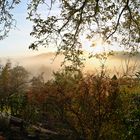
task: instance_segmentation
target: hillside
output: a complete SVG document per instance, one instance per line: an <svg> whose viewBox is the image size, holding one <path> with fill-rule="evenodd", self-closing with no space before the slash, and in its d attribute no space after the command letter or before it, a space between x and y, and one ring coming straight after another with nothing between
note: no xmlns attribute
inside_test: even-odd
<svg viewBox="0 0 140 140"><path fill-rule="evenodd" d="M57 71L61 69L61 64L64 58L63 54L56 57L55 58L55 53L51 53L45 53L29 57L15 58L17 59L13 58L14 59L9 58L12 62L13 64L13 61L15 65L20 64L18 65L22 65L33 75L39 74L43 72L44 74L45 79L47 80L52 78L53 71ZM119 72L120 73L124 72L125 71L127 66L125 65L128 65L129 69L131 66L131 68L135 66L138 70L139 66L140 54L138 54L135 56L134 56L131 58L130 59L128 55L124 55L122 52L118 52L114 55L109 57L105 63L105 65L108 74L115 74ZM87 73L88 72L96 72L99 70L102 63L101 61L95 58L93 58L89 59L86 54L85 57L88 60L84 62L85 64L83 71ZM1 58L1 62L4 63L7 59L5 58Z"/></svg>

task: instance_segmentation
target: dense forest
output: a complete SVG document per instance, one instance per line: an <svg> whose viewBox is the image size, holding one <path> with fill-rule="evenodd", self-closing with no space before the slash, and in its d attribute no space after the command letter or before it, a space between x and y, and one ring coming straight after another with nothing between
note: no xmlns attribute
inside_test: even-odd
<svg viewBox="0 0 140 140"><path fill-rule="evenodd" d="M48 80L44 80L43 72L34 76L22 66L18 65L14 65L9 61L0 65L0 140L29 140L27 139L42 140L140 140L140 70L133 67L129 67L129 61L126 61L126 68L121 76L118 76L120 71L116 69L118 75L110 76L105 68L105 63L110 55L113 55L113 50L106 51L105 46L112 46L115 48L117 45L130 54L130 59L140 51L140 0L30 0L26 5L27 15L26 20L32 22L32 30L29 35L36 39L29 44L29 49L38 50L41 46L46 47L51 47L53 46L57 48L55 58L59 55L63 55L62 68L61 70L53 72L53 76ZM0 41L5 39L13 28L16 28L16 19L14 19L14 8L19 5L24 0L0 0ZM87 46L81 43L84 39L90 41L90 48L98 48L98 40L102 40L103 51L97 52L93 50L88 54L88 58L97 58L101 63L101 67L97 71L90 73L83 73L84 62L87 61L84 57L84 50ZM20 10L22 13L22 6Z"/></svg>
<svg viewBox="0 0 140 140"><path fill-rule="evenodd" d="M16 66L12 66L11 62L7 60L7 64L1 65L0 74L0 113L1 111L0 120L0 133L7 139L29 139L34 137L34 139L60 139L69 140L73 139L78 140L82 139L93 140L103 139L108 140L139 140L140 136L140 97L139 93L140 89L140 73L138 72L132 77L129 75L117 78L117 76L109 77L103 69L97 73L87 74L82 74L81 70L73 71L67 69L63 69L59 72L55 72L53 79L45 82L42 74L31 78L30 75L24 67L18 65Z"/></svg>

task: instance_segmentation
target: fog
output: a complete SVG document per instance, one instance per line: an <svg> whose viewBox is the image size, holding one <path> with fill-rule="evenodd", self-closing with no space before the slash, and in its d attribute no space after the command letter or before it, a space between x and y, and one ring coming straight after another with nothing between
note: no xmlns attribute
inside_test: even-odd
<svg viewBox="0 0 140 140"><path fill-rule="evenodd" d="M115 74L120 77L126 74L132 75L137 71L139 70L139 64L140 56L139 54L133 57L128 57L128 55L123 55L122 53L118 53L118 54L108 57L106 61L100 61L99 59L95 58L88 59L88 58L85 54L86 61L84 61L85 67L83 68L83 72L86 73L96 73L100 71L101 69L102 64L104 64L105 68L107 74L111 76ZM44 73L44 76L45 80L48 80L52 78L53 72L60 71L61 67L61 64L64 59L64 55L60 55L55 58L55 54L53 53L45 53L36 56L28 57L17 58L12 59L9 58L13 65L20 65L24 66L31 75L32 76L38 75L42 73ZM1 63L5 63L7 59L5 58L1 58Z"/></svg>

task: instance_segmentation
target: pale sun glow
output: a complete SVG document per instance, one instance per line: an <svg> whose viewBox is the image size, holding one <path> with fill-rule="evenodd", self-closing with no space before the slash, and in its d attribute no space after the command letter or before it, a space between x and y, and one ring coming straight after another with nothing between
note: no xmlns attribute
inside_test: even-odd
<svg viewBox="0 0 140 140"><path fill-rule="evenodd" d="M98 38L94 40L90 40L90 42L88 39L82 38L81 43L82 41L82 47L84 51L95 54L98 53L108 52L113 50L114 51L121 51L121 48L114 44L114 46L110 45L107 43L102 40L104 39Z"/></svg>

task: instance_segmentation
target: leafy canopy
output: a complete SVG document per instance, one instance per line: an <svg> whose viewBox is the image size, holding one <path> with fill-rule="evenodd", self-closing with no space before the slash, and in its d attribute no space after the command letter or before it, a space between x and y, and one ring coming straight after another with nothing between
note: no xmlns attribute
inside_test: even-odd
<svg viewBox="0 0 140 140"><path fill-rule="evenodd" d="M15 26L15 22L13 21L15 21L12 14L11 15L11 11L15 6L15 5L19 4L20 0L0 0L0 40L4 39L5 38L12 27Z"/></svg>
<svg viewBox="0 0 140 140"><path fill-rule="evenodd" d="M58 47L58 52L62 51L64 54L67 60L71 60L79 63L79 57L82 53L80 36L84 34L89 39L94 39L97 35L101 37L105 42L112 43L116 41L121 45L132 51L136 51L140 47L139 42L140 44L140 5L139 0L50 0L50 2L43 0L32 0L28 8L29 12L29 19L34 22L33 29L31 34L38 39L35 42L31 44L30 48L35 49L41 45L45 46L55 43ZM48 9L46 12L47 18L44 18L39 9L41 5L46 5ZM50 11L57 10L57 14Z"/></svg>
<svg viewBox="0 0 140 140"><path fill-rule="evenodd" d="M82 46L80 38L82 34L91 40L97 37L95 36L100 36L105 42L112 43L116 41L121 45L132 51L136 51L140 47L139 42L140 44L140 5L139 0L30 0L28 4L28 19L33 22L33 30L30 34L35 37L36 41L30 45L30 48L36 49L40 46L48 46L53 44L57 45L58 53L63 52L65 56L66 60L69 60L73 62L77 65L81 64L79 57L82 53ZM19 0L0 0L0 39L3 39L7 34L11 28L14 20L10 11L13 7L21 1ZM46 9L42 12L41 8ZM54 9L57 12L53 12Z"/></svg>

